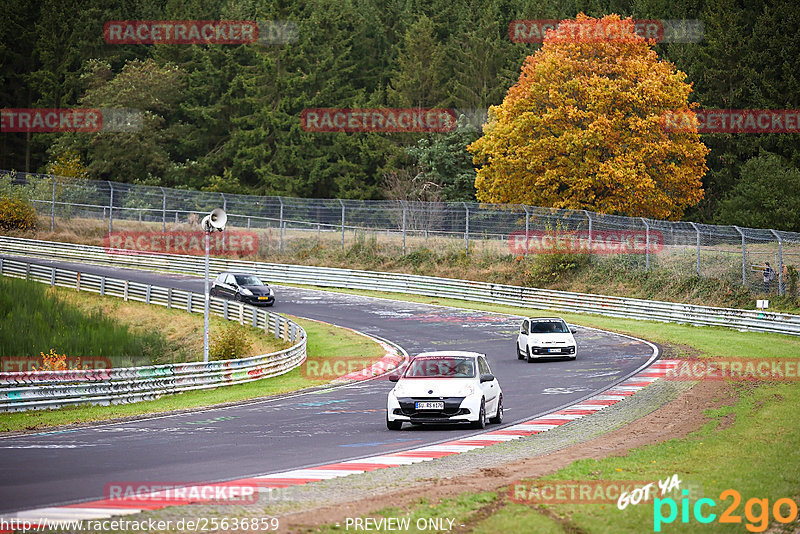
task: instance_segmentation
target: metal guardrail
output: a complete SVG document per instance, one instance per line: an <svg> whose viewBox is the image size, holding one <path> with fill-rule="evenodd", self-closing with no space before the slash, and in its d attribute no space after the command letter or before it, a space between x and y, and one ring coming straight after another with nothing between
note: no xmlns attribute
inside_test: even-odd
<svg viewBox="0 0 800 534"><path fill-rule="evenodd" d="M279 339L295 342L290 348L267 354L240 359L104 369L9 372L0 373L0 412L60 407L77 404L119 404L153 399L165 394L226 386L284 374L302 364L306 357L306 334L301 326L279 315L238 302L212 298L209 311L226 319L259 328ZM25 262L0 258L0 275L28 279L57 286L98 293L189 312L203 312L204 295L197 293Z"/></svg>
<svg viewBox="0 0 800 534"><path fill-rule="evenodd" d="M800 316L793 314L715 307L540 289L473 281L404 274L306 266L264 263L218 258L211 258L211 268L217 272L225 270L244 270L251 271L269 281L339 288L360 289L411 294L517 306L525 308L604 315L608 316L708 326L720 326L743 330L800 335ZM100 264L194 274L201 272L203 257L165 254L132 254L128 251L110 251L101 247L5 237L0 237L0 253L26 255L63 260L71 259Z"/></svg>

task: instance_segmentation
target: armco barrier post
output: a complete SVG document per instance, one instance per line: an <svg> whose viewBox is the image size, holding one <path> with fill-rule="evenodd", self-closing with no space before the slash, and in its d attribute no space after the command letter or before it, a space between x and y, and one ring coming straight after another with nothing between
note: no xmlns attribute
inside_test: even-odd
<svg viewBox="0 0 800 534"><path fill-rule="evenodd" d="M650 254L649 256L650 248L650 231L649 233L650 226L644 218L641 219L645 226L646 230L646 270L649 271L650 261Z"/></svg>

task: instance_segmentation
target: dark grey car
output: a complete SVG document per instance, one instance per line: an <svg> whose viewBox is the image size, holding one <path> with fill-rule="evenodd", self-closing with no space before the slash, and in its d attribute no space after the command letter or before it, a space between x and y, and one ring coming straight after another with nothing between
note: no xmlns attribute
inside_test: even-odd
<svg viewBox="0 0 800 534"><path fill-rule="evenodd" d="M216 277L210 290L210 295L218 297L227 298L259 306L272 306L275 301L274 291L257 276L252 274L246 273L222 272Z"/></svg>

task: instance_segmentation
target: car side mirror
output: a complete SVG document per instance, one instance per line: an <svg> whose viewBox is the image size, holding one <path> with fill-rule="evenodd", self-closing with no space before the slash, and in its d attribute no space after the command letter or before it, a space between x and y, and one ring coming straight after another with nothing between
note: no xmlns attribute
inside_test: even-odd
<svg viewBox="0 0 800 534"><path fill-rule="evenodd" d="M572 334L576 334L577 332L577 330L575 329L570 329L570 331Z"/></svg>
<svg viewBox="0 0 800 534"><path fill-rule="evenodd" d="M480 377L480 381L481 383L494 381L495 379L494 375L490 373L485 373L487 374L482 374Z"/></svg>
<svg viewBox="0 0 800 534"><path fill-rule="evenodd" d="M388 376L388 380L391 382L398 382L400 378L400 375L398 374L393 373Z"/></svg>

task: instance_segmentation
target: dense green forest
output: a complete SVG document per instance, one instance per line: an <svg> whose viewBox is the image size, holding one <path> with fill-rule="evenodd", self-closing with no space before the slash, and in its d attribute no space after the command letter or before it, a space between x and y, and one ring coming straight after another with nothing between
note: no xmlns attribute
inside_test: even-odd
<svg viewBox="0 0 800 534"><path fill-rule="evenodd" d="M303 109L326 107L442 107L477 111L501 102L509 87L517 81L523 60L542 45L512 42L507 31L513 19L570 19L580 12L597 17L612 13L643 19L699 19L704 23L704 37L699 43L662 43L655 46L660 58L673 62L695 86L691 98L705 108L758 109L799 109L800 10L794 0L225 0L2 0L0 56L0 108L112 107L133 108L144 111L142 130L128 133L1 133L0 168L44 173L60 155L78 154L90 178L218 191L308 197L474 200L474 169L466 145L480 136L480 129L465 127L451 133L316 133L302 130L299 118ZM710 149L704 183L705 198L685 214L686 219L800 230L800 147L798 134L704 134L701 139ZM296 40L282 44L206 45L107 44L102 27L108 20L292 20L297 26Z"/></svg>

